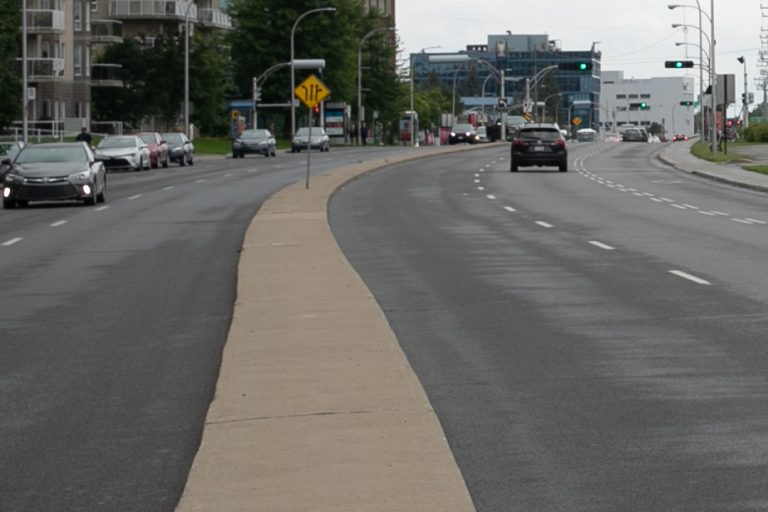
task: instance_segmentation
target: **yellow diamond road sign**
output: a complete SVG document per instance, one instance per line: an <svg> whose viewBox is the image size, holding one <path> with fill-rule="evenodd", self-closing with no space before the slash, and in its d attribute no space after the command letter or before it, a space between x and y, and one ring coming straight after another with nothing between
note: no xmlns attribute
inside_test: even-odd
<svg viewBox="0 0 768 512"><path fill-rule="evenodd" d="M312 108L330 95L330 91L315 75L311 75L298 85L294 91L296 95L308 108Z"/></svg>

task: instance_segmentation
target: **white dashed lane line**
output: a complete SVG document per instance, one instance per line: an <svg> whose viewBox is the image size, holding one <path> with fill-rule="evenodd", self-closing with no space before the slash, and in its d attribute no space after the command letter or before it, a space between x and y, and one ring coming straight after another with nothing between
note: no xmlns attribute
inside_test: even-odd
<svg viewBox="0 0 768 512"><path fill-rule="evenodd" d="M207 180L203 179L199 179L198 181L197 179L194 183L198 184L203 183Z"/></svg>
<svg viewBox="0 0 768 512"><path fill-rule="evenodd" d="M512 213L518 211L514 208L509 206L505 206L504 209L507 211Z"/></svg>
<svg viewBox="0 0 768 512"><path fill-rule="evenodd" d="M168 186L166 187L165 187L161 190L166 191L172 190L176 187L172 186Z"/></svg>
<svg viewBox="0 0 768 512"><path fill-rule="evenodd" d="M53 228L61 226L67 223L69 221L64 220L60 220L49 225Z"/></svg>
<svg viewBox="0 0 768 512"><path fill-rule="evenodd" d="M127 200L135 200L140 198L144 195L142 194L138 194L127 198Z"/></svg>
<svg viewBox="0 0 768 512"><path fill-rule="evenodd" d="M682 271L676 270L671 270L670 273L677 276L682 278L693 282L697 284L708 286L712 284L710 282L695 276Z"/></svg>
<svg viewBox="0 0 768 512"><path fill-rule="evenodd" d="M615 250L615 248L611 246L598 241L589 241L589 245L590 244L601 249L610 251Z"/></svg>
<svg viewBox="0 0 768 512"><path fill-rule="evenodd" d="M547 228L553 228L554 226L546 222L542 221L536 221L536 224L542 227Z"/></svg>
<svg viewBox="0 0 768 512"><path fill-rule="evenodd" d="M2 243L2 246L7 247L11 246L23 240L22 238L14 238Z"/></svg>
<svg viewBox="0 0 768 512"><path fill-rule="evenodd" d="M109 205L105 205L100 207L99 207L94 210L98 212L103 211L111 207Z"/></svg>

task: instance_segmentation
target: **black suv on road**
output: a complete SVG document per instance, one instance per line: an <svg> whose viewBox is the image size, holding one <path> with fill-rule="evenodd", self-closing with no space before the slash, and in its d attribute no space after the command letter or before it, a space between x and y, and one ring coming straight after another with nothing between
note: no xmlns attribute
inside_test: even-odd
<svg viewBox="0 0 768 512"><path fill-rule="evenodd" d="M511 145L511 151L510 172L517 172L519 167L528 166L557 166L560 172L567 172L567 155L566 142L557 124L534 123L522 126L519 130Z"/></svg>

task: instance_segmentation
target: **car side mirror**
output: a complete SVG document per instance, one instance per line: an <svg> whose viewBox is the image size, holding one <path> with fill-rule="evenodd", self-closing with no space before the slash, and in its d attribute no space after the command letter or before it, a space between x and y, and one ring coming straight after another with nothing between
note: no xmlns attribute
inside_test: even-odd
<svg viewBox="0 0 768 512"><path fill-rule="evenodd" d="M11 163L11 159L7 157L5 158L3 158L1 162L0 160L0 164L5 165L10 165Z"/></svg>

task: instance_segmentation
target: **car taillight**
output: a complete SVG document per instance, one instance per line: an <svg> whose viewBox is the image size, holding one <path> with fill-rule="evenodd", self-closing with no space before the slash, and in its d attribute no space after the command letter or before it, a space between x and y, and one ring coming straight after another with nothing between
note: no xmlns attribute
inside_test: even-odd
<svg viewBox="0 0 768 512"><path fill-rule="evenodd" d="M555 141L555 145L562 147L565 147L566 143L567 142L563 139L556 139Z"/></svg>
<svg viewBox="0 0 768 512"><path fill-rule="evenodd" d="M525 145L524 141L522 139L518 138L513 141L513 146L517 147L521 147Z"/></svg>

